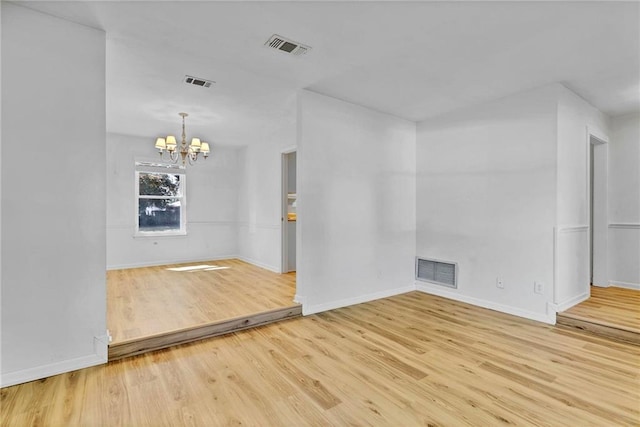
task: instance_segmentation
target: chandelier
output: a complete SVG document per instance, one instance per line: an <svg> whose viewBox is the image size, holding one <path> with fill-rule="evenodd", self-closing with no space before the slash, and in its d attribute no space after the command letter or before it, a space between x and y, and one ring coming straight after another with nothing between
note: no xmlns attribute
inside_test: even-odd
<svg viewBox="0 0 640 427"><path fill-rule="evenodd" d="M182 118L182 140L178 147L175 136L170 135L165 138L159 137L156 141L155 146L162 158L165 149L168 152L170 160L175 164L180 159L182 160L182 164L185 165L187 160L191 166L198 158L201 153L206 160L210 152L209 144L206 142L201 142L199 138L192 138L191 143L187 146L185 130L185 118L189 114L183 112L178 113Z"/></svg>

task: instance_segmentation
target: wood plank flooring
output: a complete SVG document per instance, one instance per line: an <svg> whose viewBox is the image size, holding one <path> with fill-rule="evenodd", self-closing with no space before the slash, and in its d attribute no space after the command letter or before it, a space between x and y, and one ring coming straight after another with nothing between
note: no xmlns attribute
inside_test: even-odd
<svg viewBox="0 0 640 427"><path fill-rule="evenodd" d="M417 292L263 326L148 354L0 390L0 421L2 426L230 426L341 426L345 425L406 426L635 426L640 425L640 348L572 330L558 328Z"/></svg>
<svg viewBox="0 0 640 427"><path fill-rule="evenodd" d="M614 287L601 287L591 286L591 298L557 315L557 321L558 325L580 329L603 336L640 345L640 291L636 290Z"/></svg>
<svg viewBox="0 0 640 427"><path fill-rule="evenodd" d="M139 355L151 351L161 349L202 339L209 338L233 332L268 324L302 315L302 308L299 304L292 307L278 308L262 312L248 314L229 319L221 320L185 328L142 337L110 344L108 350L108 360L112 361L127 357Z"/></svg>
<svg viewBox="0 0 640 427"><path fill-rule="evenodd" d="M277 274L236 259L107 271L107 324L113 339L111 345L125 344L144 338L182 331L250 315L276 310L300 307L293 301L295 293L295 273Z"/></svg>

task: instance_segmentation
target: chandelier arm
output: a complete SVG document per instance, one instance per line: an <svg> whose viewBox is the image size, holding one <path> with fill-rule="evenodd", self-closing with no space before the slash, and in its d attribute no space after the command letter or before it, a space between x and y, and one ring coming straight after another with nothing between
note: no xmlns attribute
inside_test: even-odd
<svg viewBox="0 0 640 427"><path fill-rule="evenodd" d="M169 157L172 163L177 163L178 157L176 154L176 150L169 152Z"/></svg>

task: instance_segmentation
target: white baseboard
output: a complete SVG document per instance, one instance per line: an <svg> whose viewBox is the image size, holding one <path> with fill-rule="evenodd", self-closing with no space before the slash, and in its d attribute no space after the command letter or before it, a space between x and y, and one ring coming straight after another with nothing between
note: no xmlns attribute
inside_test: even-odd
<svg viewBox="0 0 640 427"><path fill-rule="evenodd" d="M556 313L565 311L570 308L590 298L590 292L586 292L581 294L559 303L555 304L548 304Z"/></svg>
<svg viewBox="0 0 640 427"><path fill-rule="evenodd" d="M106 363L108 360L108 347L111 340L111 336L108 329L105 334L101 336L94 336L94 353Z"/></svg>
<svg viewBox="0 0 640 427"><path fill-rule="evenodd" d="M419 282L416 282L416 290L430 294L447 298L477 306L524 318L550 324L555 324L556 320L555 312L548 312L544 314L525 310L477 298L464 295L445 289L440 289L427 286Z"/></svg>
<svg viewBox="0 0 640 427"><path fill-rule="evenodd" d="M222 255L204 258L186 258L180 259L160 260L145 262L138 263L122 264L108 265L106 269L108 270L129 269L146 267L167 265L172 264L191 263L212 261L219 260L233 259L240 258L233 254L231 255Z"/></svg>
<svg viewBox="0 0 640 427"><path fill-rule="evenodd" d="M106 349L99 354L94 354L72 359L13 372L3 373L0 377L0 388L11 386L36 380L60 374L107 363L106 353Z"/></svg>
<svg viewBox="0 0 640 427"><path fill-rule="evenodd" d="M300 304L304 306L305 302L305 297L295 293L293 302Z"/></svg>
<svg viewBox="0 0 640 427"><path fill-rule="evenodd" d="M610 280L609 282L609 286L619 287L624 288L639 290L640 290L640 283L624 282L620 281L616 281Z"/></svg>
<svg viewBox="0 0 640 427"><path fill-rule="evenodd" d="M411 283L411 285L403 287L382 291L372 293L355 297L343 299L336 301L314 305L307 304L303 304L302 311L303 309L303 315L308 315L344 307L367 302L379 299L393 296L413 291L415 290L415 285Z"/></svg>
<svg viewBox="0 0 640 427"><path fill-rule="evenodd" d="M258 267L266 269L276 273L281 273L280 268L267 264L261 262L247 257L239 256L232 257L240 260L254 265Z"/></svg>
<svg viewBox="0 0 640 427"><path fill-rule="evenodd" d="M161 260L138 263L108 265L107 270L129 269L173 264L192 263L197 263L220 260L237 259L271 271L277 273L281 273L280 268L275 267L252 259L234 254L227 255L222 255L204 258L189 258L165 260Z"/></svg>

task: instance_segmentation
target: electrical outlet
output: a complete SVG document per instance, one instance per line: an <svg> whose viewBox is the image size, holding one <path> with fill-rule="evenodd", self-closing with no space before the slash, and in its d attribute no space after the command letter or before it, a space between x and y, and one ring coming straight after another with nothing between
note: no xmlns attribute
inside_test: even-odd
<svg viewBox="0 0 640 427"><path fill-rule="evenodd" d="M498 277L497 276L496 283L497 288L503 289L504 287L504 283L502 279L503 278Z"/></svg>
<svg viewBox="0 0 640 427"><path fill-rule="evenodd" d="M536 281L535 283L534 281L534 293L539 294L543 294L544 292L544 284L545 283Z"/></svg>

